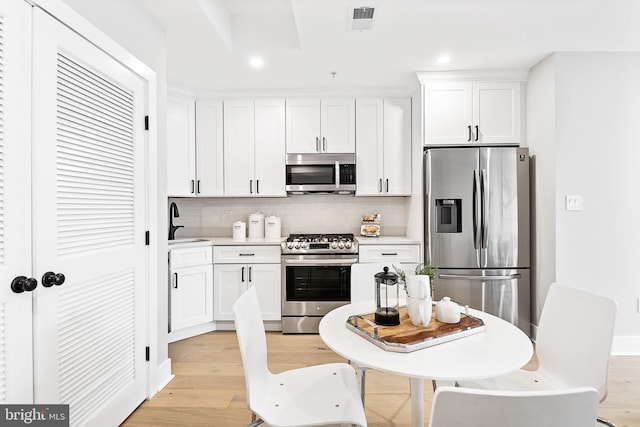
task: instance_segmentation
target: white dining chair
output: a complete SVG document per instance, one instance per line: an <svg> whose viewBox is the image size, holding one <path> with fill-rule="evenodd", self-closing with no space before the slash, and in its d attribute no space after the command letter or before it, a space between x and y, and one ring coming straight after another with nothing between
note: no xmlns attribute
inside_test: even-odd
<svg viewBox="0 0 640 427"><path fill-rule="evenodd" d="M358 382L354 368L345 363L333 363L300 368L274 374L269 369L267 363L267 348L266 335L255 288L251 288L240 296L233 307L237 337L244 369L247 393L247 403L253 414L251 426L256 426L262 423L275 427L296 426L314 426L336 424L367 426L364 409L359 392Z"/></svg>
<svg viewBox="0 0 640 427"><path fill-rule="evenodd" d="M591 387L584 387L560 390L534 391L494 391L444 386L436 390L432 405L429 427L593 427L598 407L599 396L597 390Z"/></svg>
<svg viewBox="0 0 640 427"><path fill-rule="evenodd" d="M601 403L607 396L607 388L608 366L612 343L617 304L612 298L602 296L560 284L554 283L550 288L540 318L536 343L536 351L539 365L536 371L519 370L511 374L486 380L457 382L458 386L498 390L549 390L586 386L598 389ZM598 417L597 421L609 426L615 426L611 421Z"/></svg>

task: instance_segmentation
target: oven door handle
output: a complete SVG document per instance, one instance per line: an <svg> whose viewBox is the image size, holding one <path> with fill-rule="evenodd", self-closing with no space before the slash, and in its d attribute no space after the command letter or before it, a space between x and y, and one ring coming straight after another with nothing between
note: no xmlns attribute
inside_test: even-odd
<svg viewBox="0 0 640 427"><path fill-rule="evenodd" d="M315 266L334 265L351 265L358 262L358 257L353 258L339 259L312 259L308 260L290 259L282 259L282 263L288 265L311 265Z"/></svg>

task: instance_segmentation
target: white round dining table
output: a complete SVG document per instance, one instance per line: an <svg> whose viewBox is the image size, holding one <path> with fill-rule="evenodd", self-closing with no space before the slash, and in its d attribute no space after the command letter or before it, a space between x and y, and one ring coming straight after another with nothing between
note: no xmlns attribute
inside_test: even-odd
<svg viewBox="0 0 640 427"><path fill-rule="evenodd" d="M485 325L485 331L408 353L391 352L383 349L346 327L346 320L352 315L371 313L375 311L375 302L359 302L342 306L333 310L323 317L319 326L320 337L331 350L348 360L360 370L374 369L398 375L409 377L411 382L411 418L413 427L424 427L424 380L447 381L484 379L510 373L519 369L530 361L533 352L533 346L528 336L516 326L495 316L469 308L469 315L482 319Z"/></svg>

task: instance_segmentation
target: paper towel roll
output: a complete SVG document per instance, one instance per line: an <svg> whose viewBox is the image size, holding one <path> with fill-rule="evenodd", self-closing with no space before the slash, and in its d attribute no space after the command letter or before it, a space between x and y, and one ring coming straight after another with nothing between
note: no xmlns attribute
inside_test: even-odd
<svg viewBox="0 0 640 427"><path fill-rule="evenodd" d="M246 223L241 221L237 221L233 223L233 239L245 239L246 237Z"/></svg>
<svg viewBox="0 0 640 427"><path fill-rule="evenodd" d="M279 217L274 216L270 216L265 218L265 238L272 239L279 239L281 236L281 221Z"/></svg>
<svg viewBox="0 0 640 427"><path fill-rule="evenodd" d="M264 214L258 213L254 213L249 215L249 221L248 238L265 238L264 229Z"/></svg>

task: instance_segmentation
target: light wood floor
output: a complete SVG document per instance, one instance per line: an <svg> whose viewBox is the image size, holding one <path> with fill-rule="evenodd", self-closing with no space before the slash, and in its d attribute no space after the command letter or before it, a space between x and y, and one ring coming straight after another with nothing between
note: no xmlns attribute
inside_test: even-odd
<svg viewBox="0 0 640 427"><path fill-rule="evenodd" d="M169 345L169 353L175 378L152 399L144 402L122 425L129 427L144 426L243 426L250 422L251 415L246 405L245 382L241 360L234 332L217 331L174 343ZM640 427L640 357L613 357L610 365L608 398L600 405L599 415L612 420L620 427ZM371 370L367 372L366 395L366 414L369 426L410 426L410 409L409 380L405 378ZM267 333L270 369L274 372L305 366L345 360L325 347L318 335L283 335L279 333ZM425 383L425 425L428 421L433 395L430 383ZM526 368L535 368L537 362L533 359Z"/></svg>

